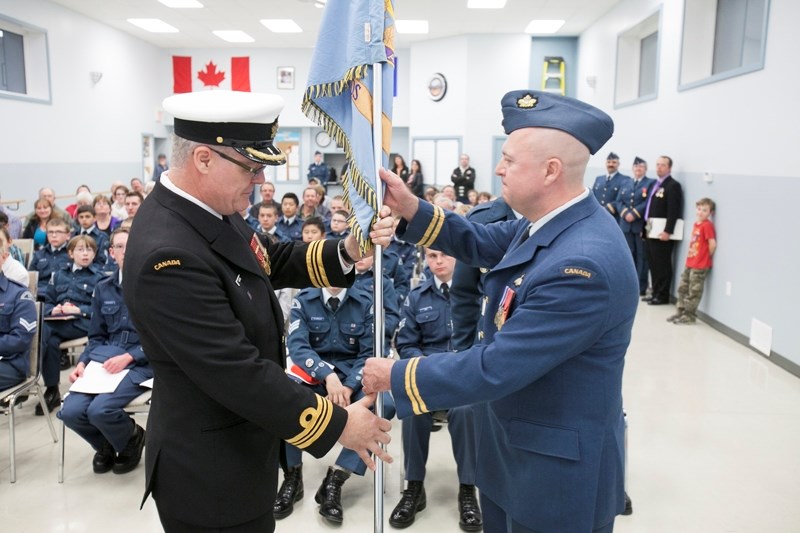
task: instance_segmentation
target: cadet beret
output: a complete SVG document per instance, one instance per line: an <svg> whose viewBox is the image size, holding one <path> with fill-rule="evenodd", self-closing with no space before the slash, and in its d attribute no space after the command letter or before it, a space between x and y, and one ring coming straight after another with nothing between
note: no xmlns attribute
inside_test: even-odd
<svg viewBox="0 0 800 533"><path fill-rule="evenodd" d="M260 93L219 90L209 90L197 92L178 94L166 98L162 103L164 110L174 116L174 133L179 137L189 140L214 146L229 146L248 159L266 165L280 165L286 163L286 156L273 143L278 127L277 119L285 103L280 96Z"/></svg>
<svg viewBox="0 0 800 533"><path fill-rule="evenodd" d="M546 92L527 90L517 90L507 93L501 100L503 119L503 125L506 135L520 128L536 127L557 129L568 133L587 146L591 154L595 154L608 140L612 136L614 127L612 119L604 112L590 105L575 99Z"/></svg>
<svg viewBox="0 0 800 533"><path fill-rule="evenodd" d="M634 165L645 164L646 164L646 161L636 156L633 162Z"/></svg>
<svg viewBox="0 0 800 533"><path fill-rule="evenodd" d="M611 151L607 157L607 161L610 160L614 160L618 161L619 160L619 156L615 153Z"/></svg>

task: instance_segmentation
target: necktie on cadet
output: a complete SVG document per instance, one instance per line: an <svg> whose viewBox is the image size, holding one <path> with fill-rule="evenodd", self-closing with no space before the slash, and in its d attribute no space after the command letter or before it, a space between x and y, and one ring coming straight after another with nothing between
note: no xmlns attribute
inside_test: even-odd
<svg viewBox="0 0 800 533"><path fill-rule="evenodd" d="M336 312L339 306L340 302L339 298L337 297L330 297L328 301L328 305L332 312Z"/></svg>
<svg viewBox="0 0 800 533"><path fill-rule="evenodd" d="M441 291L443 295L446 300L449 300L450 296L450 294L449 287L447 283L442 283L441 286Z"/></svg>

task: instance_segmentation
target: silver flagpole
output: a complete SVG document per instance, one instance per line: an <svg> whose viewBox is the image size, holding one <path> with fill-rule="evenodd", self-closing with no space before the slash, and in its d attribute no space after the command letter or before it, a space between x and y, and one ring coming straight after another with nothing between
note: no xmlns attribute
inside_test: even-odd
<svg viewBox="0 0 800 533"><path fill-rule="evenodd" d="M378 173L382 165L382 118L383 114L382 103L382 63L374 63L373 68L373 139L374 151L377 209L379 214L383 204L383 187ZM376 245L374 249L374 264L373 268L374 280L374 353L375 357L384 357L383 349L384 337L383 281L382 270L382 246ZM384 476L384 462L376 457L376 469L374 479L374 532L383 533L383 498ZM379 417L383 417L383 401L382 394L378 393L375 405L375 411Z"/></svg>

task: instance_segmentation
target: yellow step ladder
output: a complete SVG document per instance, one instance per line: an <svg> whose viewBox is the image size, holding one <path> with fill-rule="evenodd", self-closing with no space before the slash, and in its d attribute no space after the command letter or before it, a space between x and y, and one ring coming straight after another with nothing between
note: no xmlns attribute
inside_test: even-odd
<svg viewBox="0 0 800 533"><path fill-rule="evenodd" d="M562 95L566 95L565 74L565 62L563 57L553 56L548 56L544 59L542 79L542 90L546 92L550 92Z"/></svg>

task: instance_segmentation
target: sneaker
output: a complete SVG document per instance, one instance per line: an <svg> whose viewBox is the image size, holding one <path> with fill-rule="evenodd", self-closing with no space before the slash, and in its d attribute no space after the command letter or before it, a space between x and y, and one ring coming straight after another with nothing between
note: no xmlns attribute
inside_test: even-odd
<svg viewBox="0 0 800 533"><path fill-rule="evenodd" d="M696 318L692 316L688 315L682 315L682 316L674 321L675 324L684 325L692 325L696 323Z"/></svg>
<svg viewBox="0 0 800 533"><path fill-rule="evenodd" d="M680 309L678 312L670 316L666 319L669 322L675 322L683 316L683 313Z"/></svg>

